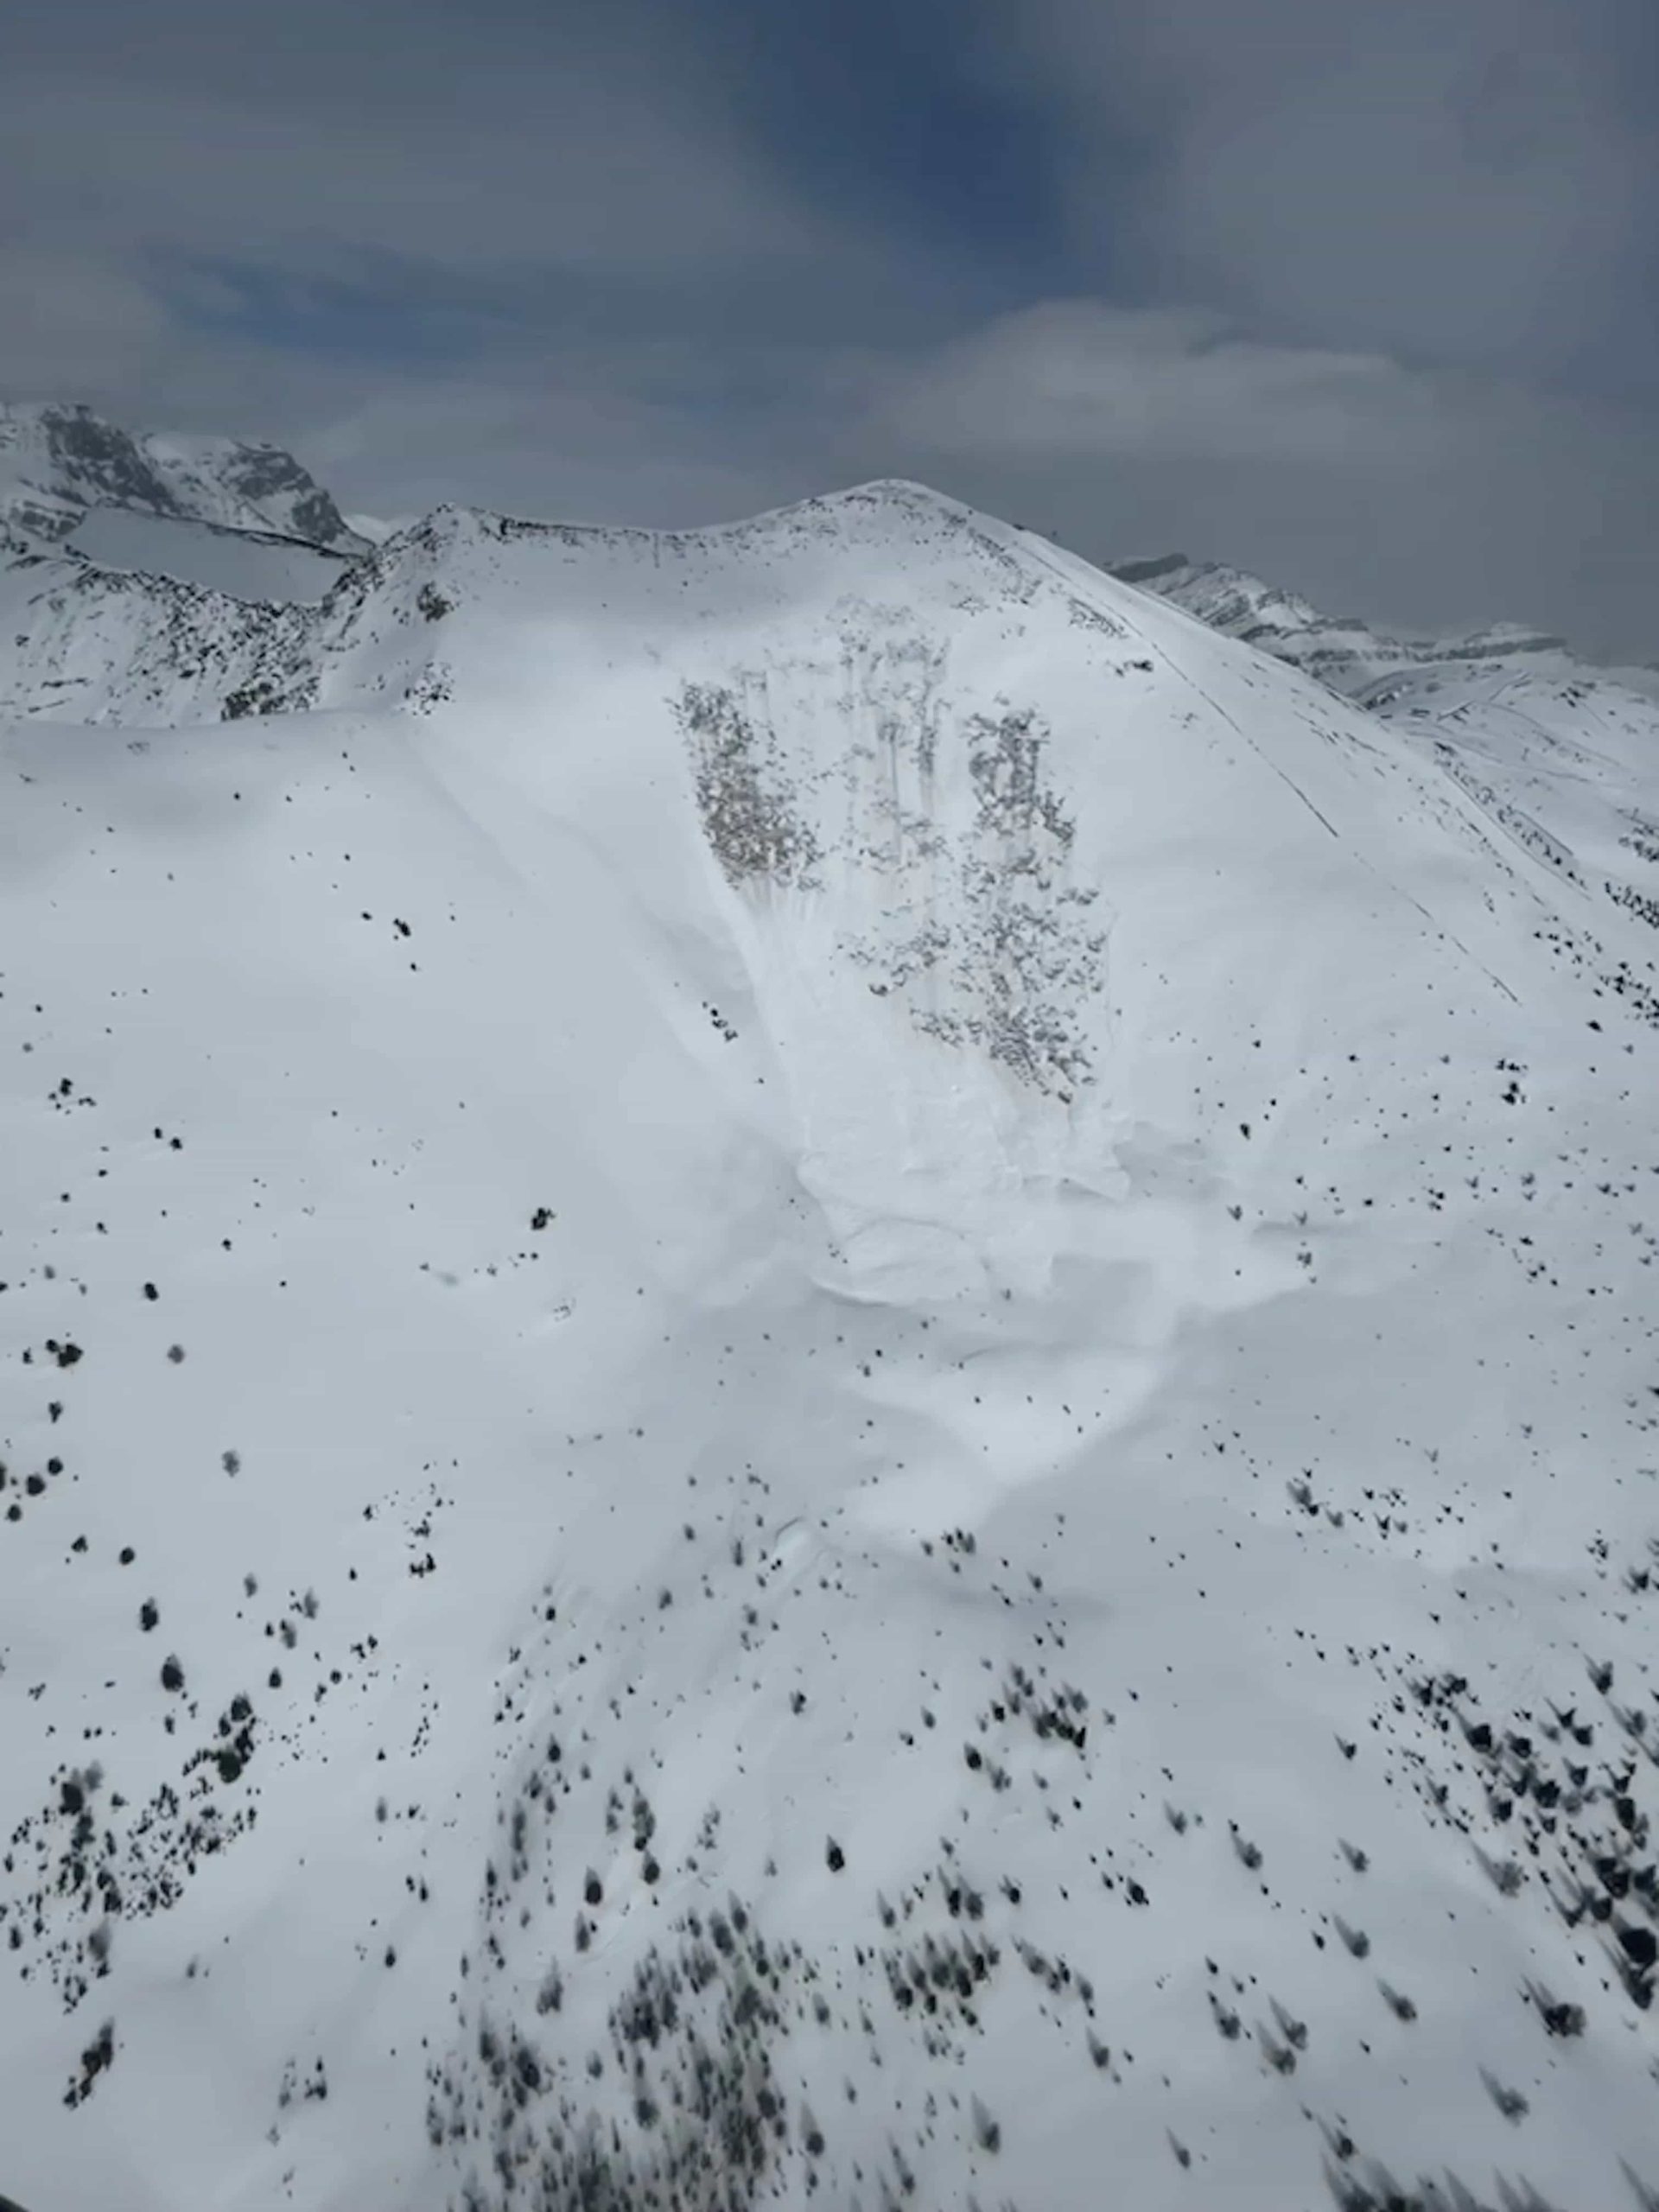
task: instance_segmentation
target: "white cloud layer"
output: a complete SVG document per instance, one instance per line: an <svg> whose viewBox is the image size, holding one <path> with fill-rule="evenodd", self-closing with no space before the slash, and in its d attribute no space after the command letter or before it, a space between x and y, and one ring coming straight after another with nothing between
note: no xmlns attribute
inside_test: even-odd
<svg viewBox="0 0 1659 2212"><path fill-rule="evenodd" d="M968 335L918 367L893 394L888 410L895 431L941 449L1086 460L1163 457L1222 462L1265 460L1360 470L1439 450L1447 425L1429 382L1379 355L1258 343L1230 333L1218 317L1201 310L1128 309L1087 299L1039 303Z"/></svg>

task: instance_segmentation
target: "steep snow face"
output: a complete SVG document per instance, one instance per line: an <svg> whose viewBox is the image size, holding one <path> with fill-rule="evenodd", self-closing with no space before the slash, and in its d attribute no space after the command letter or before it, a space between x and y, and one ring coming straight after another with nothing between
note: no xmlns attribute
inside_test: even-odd
<svg viewBox="0 0 1659 2212"><path fill-rule="evenodd" d="M10 574L36 688L52 635L99 726L32 704L3 742L0 1491L0 2139L21 2202L240 2208L992 2204L1282 2212L1290 2204L1617 2202L1652 2141L1655 1490L1651 928L1512 830L1429 746L1124 585L914 486L879 486L709 533L569 531L450 512L391 538L314 608L256 607L147 580Z"/></svg>
<svg viewBox="0 0 1659 2212"><path fill-rule="evenodd" d="M111 506L234 529L274 533L343 553L360 552L366 543L346 525L332 499L291 456L277 448L230 441L134 434L105 421L85 406L0 404L0 517L22 534L53 542L71 533L88 509Z"/></svg>
<svg viewBox="0 0 1659 2212"><path fill-rule="evenodd" d="M1175 556L1122 565L1114 572L1227 634L1290 663L1361 704L1472 798L1488 820L1499 856L1517 847L1544 862L1563 885L1569 915L1596 930L1606 899L1650 925L1659 922L1653 795L1659 772L1659 690L1648 671L1599 671L1577 660L1560 639L1503 624L1456 638L1402 640L1321 615L1307 603L1243 572ZM1635 969L1619 966L1619 988L1650 995L1653 970L1638 939Z"/></svg>
<svg viewBox="0 0 1659 2212"><path fill-rule="evenodd" d="M194 518L231 527L247 527L245 518L251 514L266 529L280 536L342 552L360 552L367 543L347 526L333 500L292 456L276 447L221 439L186 439L175 435L147 434L142 440L143 453L174 489L175 497Z"/></svg>

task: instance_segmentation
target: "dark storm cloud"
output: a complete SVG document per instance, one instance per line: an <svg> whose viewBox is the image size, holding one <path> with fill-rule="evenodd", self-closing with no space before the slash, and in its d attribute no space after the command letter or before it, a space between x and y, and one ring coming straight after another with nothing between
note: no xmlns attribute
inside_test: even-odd
<svg viewBox="0 0 1659 2212"><path fill-rule="evenodd" d="M1649 508L1659 488L1659 290L1652 265L1659 170L1643 110L1656 88L1652 10L1632 0L849 0L835 10L765 0L368 1L251 6L246 0L64 0L9 17L0 48L0 287L10 304L0 387L15 395L80 395L136 418L289 438L356 504L402 513L442 497L621 519L713 520L877 470L913 474L1063 533L1097 556L1180 543L1387 618L1453 622L1504 614L1557 624L1605 651L1659 652Z"/></svg>

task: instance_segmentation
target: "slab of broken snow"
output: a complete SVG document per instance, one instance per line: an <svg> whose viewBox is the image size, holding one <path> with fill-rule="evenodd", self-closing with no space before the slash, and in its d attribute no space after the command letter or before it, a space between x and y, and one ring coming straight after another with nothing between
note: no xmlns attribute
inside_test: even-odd
<svg viewBox="0 0 1659 2212"><path fill-rule="evenodd" d="M1653 1026L1605 976L1634 956L1524 847L1498 849L1479 797L1357 709L1027 538L902 486L702 534L552 532L452 515L391 540L290 651L312 712L8 729L0 827L0 2184L39 2212L109 2197L131 2207L950 2204L1262 2211L1387 2200L1611 2207L1651 2164L1655 1541Z"/></svg>

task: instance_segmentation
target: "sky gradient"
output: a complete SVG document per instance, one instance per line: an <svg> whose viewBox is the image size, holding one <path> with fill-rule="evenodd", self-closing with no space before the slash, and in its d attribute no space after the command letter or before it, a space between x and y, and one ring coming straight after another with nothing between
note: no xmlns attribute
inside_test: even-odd
<svg viewBox="0 0 1659 2212"><path fill-rule="evenodd" d="M349 10L315 0L60 0L0 27L0 394L86 400L136 425L267 436L291 445L348 506L401 517L445 499L577 519L683 524L724 519L879 474L912 475L1105 559L1176 549L1256 569L1335 611L1438 628L1504 617L1560 629L1592 654L1659 660L1659 11L1640 0L847 0L833 10L771 0L359 0Z"/></svg>

